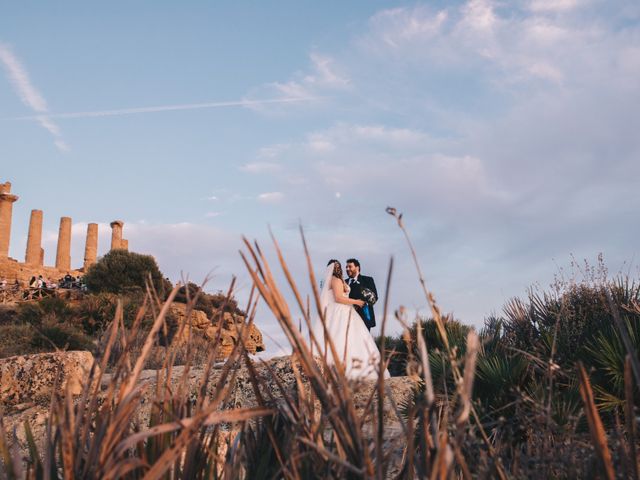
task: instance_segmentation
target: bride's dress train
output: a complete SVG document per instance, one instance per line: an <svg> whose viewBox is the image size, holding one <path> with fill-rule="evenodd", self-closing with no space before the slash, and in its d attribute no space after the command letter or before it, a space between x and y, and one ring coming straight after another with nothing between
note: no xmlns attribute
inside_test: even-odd
<svg viewBox="0 0 640 480"><path fill-rule="evenodd" d="M379 350L373 339L361 318L352 306L336 302L330 286L333 268L331 264L327 270L320 299L322 308L325 312L326 335L332 340L338 358L345 368L347 377L351 379L377 379L380 359ZM325 333L321 321L317 320L314 326L314 334L321 347L320 356L326 356L328 365L333 365L337 363L328 344L325 340ZM348 298L349 291L337 293ZM385 378L389 378L389 372L385 369L384 374Z"/></svg>

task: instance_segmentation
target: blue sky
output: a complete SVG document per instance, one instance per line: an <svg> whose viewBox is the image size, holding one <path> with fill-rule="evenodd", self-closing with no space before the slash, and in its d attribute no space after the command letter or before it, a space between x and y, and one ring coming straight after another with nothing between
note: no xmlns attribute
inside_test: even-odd
<svg viewBox="0 0 640 480"><path fill-rule="evenodd" d="M601 251L611 271L630 268L636 273L639 155L640 53L640 7L636 1L564 0L526 0L510 2L474 0L459 2L115 2L88 4L84 2L0 2L0 137L3 181L10 180L20 200L15 204L11 255L22 260L30 209L44 209L46 260L53 264L58 217L68 215L74 219L73 264L81 265L85 223L101 223L101 253L108 248L108 222L121 217L132 250L154 254L165 272L174 280L183 272L198 280L214 268L210 289L223 289L233 273L239 275L241 299L250 286L237 254L243 234L267 244L269 224L297 270L304 268L297 228L302 222L319 269L329 257L359 256L366 271L383 284L389 256L396 258L391 304L425 309L402 236L384 210L389 204L403 211L429 282L444 310L475 326L513 295L522 295L530 284L547 285L572 258L594 260ZM259 322L271 336L279 334L265 312Z"/></svg>

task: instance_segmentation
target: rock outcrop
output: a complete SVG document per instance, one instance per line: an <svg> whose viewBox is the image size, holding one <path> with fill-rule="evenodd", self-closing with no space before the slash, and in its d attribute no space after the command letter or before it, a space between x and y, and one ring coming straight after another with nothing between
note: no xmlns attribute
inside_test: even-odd
<svg viewBox="0 0 640 480"><path fill-rule="evenodd" d="M67 387L74 396L80 394L93 363L93 355L86 351L62 351L58 352L9 357L0 359L0 404L6 407L14 407L20 404L43 402L47 405L53 391L57 387L59 391L64 392Z"/></svg>
<svg viewBox="0 0 640 480"><path fill-rule="evenodd" d="M284 394L295 396L298 394L295 374L291 356L271 358L265 362L254 362L261 387L261 394L271 404L280 404L282 408L287 408L283 398ZM252 384L250 374L243 362L239 362L234 368L233 375L226 377L225 383L221 385L224 366L221 362L210 369L205 395L211 398L219 387L229 388L227 402L220 405L220 409L248 408L258 405ZM385 442L397 446L399 459L401 454L403 436L394 404L401 405L409 399L416 384L408 377L394 377L385 381L385 394L383 402L385 433ZM28 449L27 442L23 426L25 422L29 423L39 449L45 437L46 424L49 413L48 405L40 404L26 404L5 414L3 421L6 431L11 432L15 430L18 450L26 457ZM149 423L152 405L157 398L156 383L159 377L157 370L144 370L140 375L137 386L141 394L136 409L135 422L144 429ZM170 378L165 382L170 391L179 392L180 386L184 386L191 401L195 402L205 370L202 366L191 367L187 370L181 366L172 367ZM356 414L360 415L369 408L371 399L377 402L376 381L365 381L353 386L353 397ZM105 391L112 381L111 374L105 374L102 379L102 391ZM309 390L310 384L302 375L302 386L303 390ZM80 356L78 360L83 358L90 367L90 356ZM371 422L365 421L363 428L368 429ZM85 354L88 352L66 352L76 354ZM316 412L320 414L319 403Z"/></svg>
<svg viewBox="0 0 640 480"><path fill-rule="evenodd" d="M261 389L261 395L271 403L284 403L284 394L296 396L297 385L291 356L272 358L263 362L253 362ZM225 386L230 389L228 399L220 408L226 409L245 408L258 406L249 371L241 361L234 370L233 378L228 377ZM383 406L385 426L396 426L399 421L393 405L401 405L409 399L417 383L409 377L393 377L385 381L386 388ZM138 385L142 393L137 419L140 425L148 425L151 406L156 395L157 370L146 370L141 373ZM373 401L377 401L376 381L368 380L353 385L352 393L355 407L358 414L365 410L373 395ZM186 382L189 394L193 399L197 394L204 372L202 367L191 367L186 374ZM211 369L207 386L207 396L212 397L220 385L224 365L221 361ZM172 368L168 383L174 392L184 383L185 367L177 366ZM102 388L106 389L111 381L111 375L105 374L102 380ZM307 378L302 374L302 386L306 391L311 388ZM320 406L318 402L316 411L320 412ZM299 364L298 371L302 371ZM390 392L392 399L388 397Z"/></svg>
<svg viewBox="0 0 640 480"><path fill-rule="evenodd" d="M181 343L186 342L193 334L214 342L220 337L220 357L225 358L229 356L239 339L239 330L245 322L245 316L224 312L221 319L219 315L214 315L214 319L209 319L204 311L192 309L187 319L187 308L185 304L175 302L170 308L170 317L174 318L171 326L178 338L173 339ZM254 354L265 350L261 332L255 325L251 325L245 340L245 347L249 353ZM178 326L185 323L185 328L180 332Z"/></svg>

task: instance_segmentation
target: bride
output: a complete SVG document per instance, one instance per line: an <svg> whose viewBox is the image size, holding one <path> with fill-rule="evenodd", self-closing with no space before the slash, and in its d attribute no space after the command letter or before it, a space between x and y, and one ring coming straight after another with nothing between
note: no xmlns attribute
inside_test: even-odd
<svg viewBox="0 0 640 480"><path fill-rule="evenodd" d="M330 260L326 269L320 297L321 308L324 312L326 333L319 318L313 328L315 337L322 349L321 354L326 358L327 364L334 365L340 362L344 365L347 377L351 379L377 379L380 354L378 349L365 324L353 307L357 306L361 307L365 304L363 300L349 298L350 287L344 282L341 264L336 260ZM333 343L338 359L334 358L326 338L330 338ZM385 369L384 374L385 378L389 378L389 372Z"/></svg>

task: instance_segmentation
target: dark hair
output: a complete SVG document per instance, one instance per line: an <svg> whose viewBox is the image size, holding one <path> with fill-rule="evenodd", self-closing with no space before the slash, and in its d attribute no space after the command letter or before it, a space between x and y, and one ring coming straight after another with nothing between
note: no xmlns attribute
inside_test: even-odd
<svg viewBox="0 0 640 480"><path fill-rule="evenodd" d="M342 269L341 265L339 261L335 259L331 259L327 264L327 266L328 266L333 263L334 263L334 268L332 276L333 276L342 280Z"/></svg>
<svg viewBox="0 0 640 480"><path fill-rule="evenodd" d="M360 268L360 263L357 259L353 258L351 258L346 260L346 263L353 263L356 267Z"/></svg>

